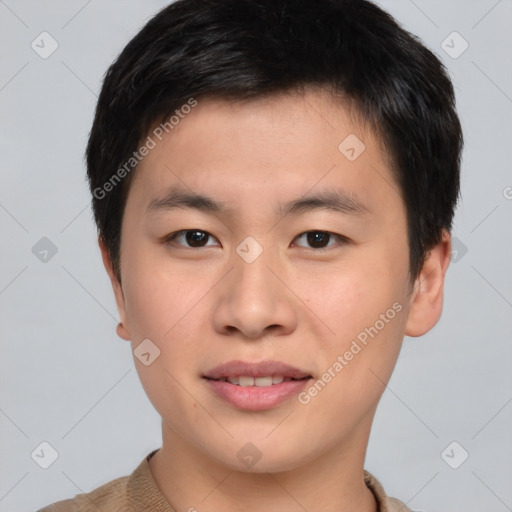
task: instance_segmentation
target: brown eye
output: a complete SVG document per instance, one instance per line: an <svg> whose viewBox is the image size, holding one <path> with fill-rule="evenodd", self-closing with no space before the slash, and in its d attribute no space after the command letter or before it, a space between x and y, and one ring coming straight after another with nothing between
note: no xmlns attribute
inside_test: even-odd
<svg viewBox="0 0 512 512"><path fill-rule="evenodd" d="M209 239L216 239L210 234L205 231L199 230L182 230L172 234L165 239L166 244L176 243L178 245L182 245L189 248L196 248L209 247L212 245L207 243Z"/></svg>
<svg viewBox="0 0 512 512"><path fill-rule="evenodd" d="M307 248L318 249L324 249L336 244L329 242L338 240L337 241L345 242L348 240L346 238L340 235L326 231L308 231L298 236L296 240L304 240L310 246Z"/></svg>

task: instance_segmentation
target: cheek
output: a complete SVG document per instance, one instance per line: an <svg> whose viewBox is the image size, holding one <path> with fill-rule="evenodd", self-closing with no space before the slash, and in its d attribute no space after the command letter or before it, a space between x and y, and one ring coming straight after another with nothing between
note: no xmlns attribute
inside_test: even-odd
<svg viewBox="0 0 512 512"><path fill-rule="evenodd" d="M323 273L318 272L314 275L305 273L295 280L295 285L308 308L330 328L332 337L338 340L351 338L359 331L378 320L380 315L385 313L396 301L403 303L403 281L406 277L396 277L393 270L375 262L365 263L362 259L359 263L347 264L344 268L330 269Z"/></svg>
<svg viewBox="0 0 512 512"><path fill-rule="evenodd" d="M156 370L167 373L162 373L164 383L154 381L155 371L149 373L136 361L144 385L146 381L150 386L158 388L162 385L167 390L175 385L171 375L179 379L187 369L195 368L203 354L201 349L205 336L212 329L207 324L209 318L205 296L214 283L211 271L208 275L202 275L175 262L171 264L168 259L152 256L148 251L147 255L134 252L126 264L126 273L127 277L125 291L127 316L134 350L143 339L150 339L161 353L153 364Z"/></svg>
<svg viewBox="0 0 512 512"><path fill-rule="evenodd" d="M197 300L197 296L204 292L204 287L198 279L191 275L190 269L184 269L177 263L172 264L165 254L150 247L137 246L127 247L126 258L123 263L126 276L126 282L124 288L127 313L132 331L141 335L161 340L166 337L175 324L191 310Z"/></svg>
<svg viewBox="0 0 512 512"><path fill-rule="evenodd" d="M145 339L149 339L156 346L159 356L147 367L134 357L136 368L142 385L154 408L167 418L174 418L173 409L186 409L194 416L200 416L196 410L197 404L187 393L183 393L182 386L189 387L187 379L194 379L189 370L196 368L201 355L197 345L201 332L206 333L205 326L201 323L207 316L200 298L206 293L204 283L178 268L164 268L153 260L141 258L138 264L126 265L127 273L131 277L127 280L126 293L127 315L130 321L130 327L133 351Z"/></svg>
<svg viewBox="0 0 512 512"><path fill-rule="evenodd" d="M403 336L405 310L402 297L397 293L393 293L393 282L382 282L378 289L370 284L365 277L356 278L353 274L349 278L331 283L317 299L318 303L322 300L323 314L322 319L336 334L319 340L323 347L315 355L320 375L303 396L304 402L311 401L313 415L326 415L337 421L344 417L347 411L351 411L354 420L359 420L377 403L394 368L400 349Z"/></svg>
<svg viewBox="0 0 512 512"><path fill-rule="evenodd" d="M331 371L324 379L333 381L326 388L325 398L339 404L341 409L357 406L356 402L369 403L379 396L395 365L403 338L406 316L406 300L407 266L394 259L393 251L386 252L370 251L365 255L359 254L357 259L323 276L318 275L307 280L308 286L302 290L309 300L308 305L323 322L316 321L321 329L323 324L329 325L329 332L323 329L327 334L321 338L315 337L323 348L316 356L320 362L318 369L322 374Z"/></svg>

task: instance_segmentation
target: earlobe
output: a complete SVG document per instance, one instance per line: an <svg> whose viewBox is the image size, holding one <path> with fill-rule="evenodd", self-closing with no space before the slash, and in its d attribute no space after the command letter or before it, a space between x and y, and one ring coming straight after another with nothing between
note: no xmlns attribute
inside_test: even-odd
<svg viewBox="0 0 512 512"><path fill-rule="evenodd" d="M130 341L131 337L130 338L130 334L128 331L124 326L123 322L119 322L116 327L116 332L119 337L127 341Z"/></svg>
<svg viewBox="0 0 512 512"><path fill-rule="evenodd" d="M449 231L443 230L442 239L426 256L422 269L415 283L414 290L411 296L409 311L405 332L407 336L415 337L423 335L434 327L439 320L442 312L443 302L444 279L451 257L451 237Z"/></svg>
<svg viewBox="0 0 512 512"><path fill-rule="evenodd" d="M118 311L120 317L120 321L116 327L116 331L119 337L127 341L131 339L130 333L128 327L125 305L124 294L121 283L120 283L115 274L109 251L101 235L98 238L98 242L100 249L104 266L110 279L114 294Z"/></svg>

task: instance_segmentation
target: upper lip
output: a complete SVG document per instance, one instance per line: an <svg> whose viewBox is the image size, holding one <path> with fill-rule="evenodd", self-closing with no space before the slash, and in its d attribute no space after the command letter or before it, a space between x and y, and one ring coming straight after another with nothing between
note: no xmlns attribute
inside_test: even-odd
<svg viewBox="0 0 512 512"><path fill-rule="evenodd" d="M301 379L312 376L309 373L287 364L277 361L264 361L257 363L243 361L237 360L233 360L219 365L208 371L203 376L209 379L220 379L239 376L250 376L255 378L275 375L297 379Z"/></svg>

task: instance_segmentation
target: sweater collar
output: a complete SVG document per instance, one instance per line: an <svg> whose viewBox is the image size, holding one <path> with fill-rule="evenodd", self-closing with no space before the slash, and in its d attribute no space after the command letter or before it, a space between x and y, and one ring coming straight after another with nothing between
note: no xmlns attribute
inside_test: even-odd
<svg viewBox="0 0 512 512"><path fill-rule="evenodd" d="M134 504L135 508L138 512L176 512L169 503L158 487L150 469L149 460L159 449L155 449L146 456L139 465L129 477L127 484L127 491L130 502ZM371 474L365 470L364 473L364 480L366 485L373 493L378 504L378 512L412 512L409 508L397 499L388 497L379 481Z"/></svg>

